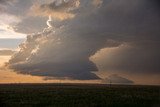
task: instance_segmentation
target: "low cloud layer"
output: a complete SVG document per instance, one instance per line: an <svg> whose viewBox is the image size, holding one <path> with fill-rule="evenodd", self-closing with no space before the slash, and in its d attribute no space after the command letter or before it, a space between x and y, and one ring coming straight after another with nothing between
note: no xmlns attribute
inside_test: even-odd
<svg viewBox="0 0 160 107"><path fill-rule="evenodd" d="M102 80L102 83L113 84L134 84L134 82L126 78L120 76L116 74L113 74L111 75L106 78Z"/></svg>
<svg viewBox="0 0 160 107"><path fill-rule="evenodd" d="M53 19L50 22L50 26L43 31L34 34L28 35L26 42L20 45L20 51L12 57L12 58L9 62L8 66L13 69L19 73L35 75L77 79L100 79L96 74L92 73L100 70L100 66L105 71L117 71L121 72L142 73L148 74L151 73L159 73L160 69L158 65L160 63L158 59L160 59L159 43L160 19L159 7L155 5L156 0L152 1L146 0L129 0L85 0L67 0L68 2L63 1L63 3L57 4L54 0L53 2L40 5L40 9L37 10L43 13L49 10L49 14L46 14L47 18L50 14L51 15ZM55 21L54 18L58 18L56 15L52 15L55 11L62 15L64 13L77 15L73 17L68 20ZM102 49L109 49L102 56ZM73 5L77 1L80 1L79 5ZM25 28L28 26L24 26L24 30ZM72 5L69 5L70 2ZM23 29L23 26L20 27Z"/></svg>
<svg viewBox="0 0 160 107"><path fill-rule="evenodd" d="M122 73L139 74L144 74L142 73L149 74L159 74L159 66L160 60L159 62L160 56L160 51L158 51L158 48L160 44L159 42L147 41L140 41L142 42L137 42L133 44L125 44L118 47L112 48L107 48L103 49L94 56L93 55L92 59L97 65L101 71L110 71ZM98 57L97 59L93 57Z"/></svg>
<svg viewBox="0 0 160 107"><path fill-rule="evenodd" d="M4 56L13 55L15 52L16 51L8 50L0 50L0 56Z"/></svg>

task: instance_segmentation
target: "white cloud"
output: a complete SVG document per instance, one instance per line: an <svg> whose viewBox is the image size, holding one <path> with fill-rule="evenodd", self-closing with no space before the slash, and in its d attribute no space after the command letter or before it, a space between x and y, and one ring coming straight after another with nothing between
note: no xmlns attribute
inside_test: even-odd
<svg viewBox="0 0 160 107"><path fill-rule="evenodd" d="M9 38L7 39L12 38L13 39L14 38L18 39L19 38L24 38L27 36L24 34L18 33L10 29L5 26L0 26L0 39L5 39Z"/></svg>
<svg viewBox="0 0 160 107"><path fill-rule="evenodd" d="M6 24L7 25L17 23L21 21L21 19L16 16L9 14L5 13L1 13L3 14L0 14L0 24Z"/></svg>

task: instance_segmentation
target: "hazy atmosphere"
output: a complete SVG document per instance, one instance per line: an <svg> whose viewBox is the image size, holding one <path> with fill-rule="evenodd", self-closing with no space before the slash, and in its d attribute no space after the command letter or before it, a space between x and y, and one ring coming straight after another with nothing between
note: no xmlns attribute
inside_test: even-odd
<svg viewBox="0 0 160 107"><path fill-rule="evenodd" d="M160 0L0 0L0 83L52 83L56 82L73 83L98 83L133 84L160 85L160 9Z"/></svg>

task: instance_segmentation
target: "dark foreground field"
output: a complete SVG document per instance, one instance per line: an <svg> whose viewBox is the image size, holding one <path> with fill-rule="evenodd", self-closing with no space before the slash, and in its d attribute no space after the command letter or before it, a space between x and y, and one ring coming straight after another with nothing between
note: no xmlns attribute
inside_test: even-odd
<svg viewBox="0 0 160 107"><path fill-rule="evenodd" d="M156 86L129 86L111 85L113 86L105 85L93 85L85 84L87 85L81 84L13 84L8 85L0 85L0 107L160 107L160 87Z"/></svg>

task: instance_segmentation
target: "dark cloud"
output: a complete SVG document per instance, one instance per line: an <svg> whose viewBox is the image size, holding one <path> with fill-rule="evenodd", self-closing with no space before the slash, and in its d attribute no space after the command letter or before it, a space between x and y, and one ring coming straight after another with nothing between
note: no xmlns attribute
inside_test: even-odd
<svg viewBox="0 0 160 107"><path fill-rule="evenodd" d="M6 11L7 7L8 6L12 5L15 1L16 3L16 0L0 0L0 12L2 12Z"/></svg>
<svg viewBox="0 0 160 107"><path fill-rule="evenodd" d="M27 40L25 43L20 45L21 50L17 55L16 53L10 61L11 68L17 70L22 72L20 73L29 74L42 76L46 76L63 77L67 77L73 79L80 79L78 80L85 79L98 79L98 77L94 74L90 72L92 71L97 71L97 68L95 64L89 60L89 56L90 56L92 50L88 50L89 46L86 50L85 45L85 43L83 46L81 45L82 41L77 42L73 41L73 39L70 35L66 34L65 36L62 32L62 34L61 33L56 35L53 30L48 32L46 30L44 33L35 35L28 36ZM86 41L83 42L86 43ZM74 45L74 47L71 46ZM62 35L64 36L59 36Z"/></svg>
<svg viewBox="0 0 160 107"><path fill-rule="evenodd" d="M6 13L13 15L19 16L20 17L24 17L25 16L26 17L28 13L29 9L32 5L34 2L34 0L26 0L28 1L24 0L4 0L7 5L5 6L7 6L7 10Z"/></svg>
<svg viewBox="0 0 160 107"><path fill-rule="evenodd" d="M0 4L7 5L13 3L11 2L15 2L15 0L0 0Z"/></svg>
<svg viewBox="0 0 160 107"><path fill-rule="evenodd" d="M160 69L159 65L160 61L159 62L160 56L159 57L160 51L158 49L159 43L153 43L149 41L150 42L143 42L139 44L137 43L136 45L130 44L123 45L115 48L107 48L96 54L98 55L95 56L99 56L99 59L95 61L93 57L93 61L97 64L98 64L99 69L103 71L110 71L122 73L127 73L127 72L131 74L144 74L142 73L149 74L158 74L160 73L159 70Z"/></svg>
<svg viewBox="0 0 160 107"><path fill-rule="evenodd" d="M9 63L10 68L17 70L22 73L45 76L62 77L67 77L77 79L99 79L96 75L91 72L94 71L99 71L95 64L88 59L103 48L107 48L111 49L110 54L106 52L106 56L102 57L102 65L108 70L112 70L128 72L140 73L157 73L160 69L158 65L160 57L159 45L160 41L160 36L159 38L160 30L160 16L159 11L152 1L151 4L149 0L104 0L100 7L96 8L92 5L92 1L80 0L81 4L77 10L74 10L77 16L70 20L59 22L60 23L58 28L53 28L47 29L42 33L37 34L29 35L25 43L21 45L21 51L17 54L13 56ZM110 48L116 48L113 50Z"/></svg>
<svg viewBox="0 0 160 107"><path fill-rule="evenodd" d="M113 74L111 75L106 78L102 80L102 83L113 84L134 84L134 82L126 78L120 76L116 74Z"/></svg>
<svg viewBox="0 0 160 107"><path fill-rule="evenodd" d="M109 48L102 52L103 53L98 55L100 56L100 60L95 63L99 65L100 69L100 70L107 71L124 72L137 73L150 73L159 74L160 72L159 73L160 68L158 64L160 63L159 58L160 60L160 52L158 48L160 43L160 36L159 38L160 32L160 16L159 11L155 5L152 5L157 1L152 1L152 4L150 1L146 0L138 1L139 0L132 1L118 0L120 1L111 0L113 1L109 3L104 12L106 12L100 17L105 17L106 19L102 20L107 24L102 24L102 23L99 25L105 25L103 30L107 32L112 32L113 36L108 38L110 38L116 41L121 41L122 44L126 43L126 46L120 46L117 48L113 49L109 49ZM98 15L102 13L98 13Z"/></svg>
<svg viewBox="0 0 160 107"><path fill-rule="evenodd" d="M26 33L26 34L40 31L43 30L41 29L47 26L45 24L46 18L42 18L42 17L37 18L30 16L29 15L29 10L35 1L36 0L26 0L28 1L24 0L1 0L0 3L0 7L1 17L6 16L8 17L8 21L5 17L3 18L1 18L1 23L7 24L5 25L8 26L14 30L14 31L22 33ZM13 19L14 23L7 23L10 22L11 19L12 21ZM4 23L3 19L6 21ZM19 21L16 21L17 20Z"/></svg>

